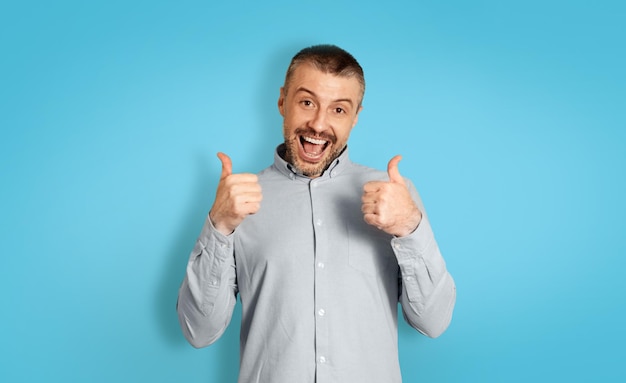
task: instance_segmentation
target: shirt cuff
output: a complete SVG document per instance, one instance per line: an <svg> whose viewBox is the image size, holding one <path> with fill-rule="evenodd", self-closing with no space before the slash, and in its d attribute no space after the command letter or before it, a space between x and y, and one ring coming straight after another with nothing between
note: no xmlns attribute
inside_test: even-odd
<svg viewBox="0 0 626 383"><path fill-rule="evenodd" d="M399 262L406 261L413 259L417 256L422 256L430 244L434 239L434 235L429 220L424 214L420 223L416 229L409 235L402 237L394 237L391 241L392 246L396 254L396 256Z"/></svg>
<svg viewBox="0 0 626 383"><path fill-rule="evenodd" d="M231 254L227 250L233 248L234 238L234 232L227 236L217 230L208 216L207 217L198 240L201 244L203 248L214 248L219 251L213 253L218 257L223 259L229 256Z"/></svg>

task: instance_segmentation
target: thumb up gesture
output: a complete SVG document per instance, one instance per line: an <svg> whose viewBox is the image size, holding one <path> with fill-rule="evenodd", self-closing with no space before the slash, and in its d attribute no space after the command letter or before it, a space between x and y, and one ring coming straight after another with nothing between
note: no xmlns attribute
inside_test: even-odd
<svg viewBox="0 0 626 383"><path fill-rule="evenodd" d="M390 160L388 164L388 171L389 181L372 181L365 184L363 189L362 204L362 211L364 215L364 219L368 224L372 225L389 234L399 237L406 236L415 230L421 221L422 215L412 198L404 179L400 174L398 168L398 164L402 158L399 154Z"/></svg>
<svg viewBox="0 0 626 383"><path fill-rule="evenodd" d="M220 152L217 155L222 164L222 170L216 193L215 200L211 209L209 216L215 228L224 235L230 235L236 228L247 216L258 212L262 198L261 188L256 175L248 173L236 174L232 174L232 163L230 158L225 154Z"/></svg>

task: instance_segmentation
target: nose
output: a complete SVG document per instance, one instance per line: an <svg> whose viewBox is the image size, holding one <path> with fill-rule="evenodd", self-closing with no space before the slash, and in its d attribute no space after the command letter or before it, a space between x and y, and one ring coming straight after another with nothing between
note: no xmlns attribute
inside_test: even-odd
<svg viewBox="0 0 626 383"><path fill-rule="evenodd" d="M309 127L319 133L325 131L327 128L326 123L327 125L326 115L323 109L319 108L314 111L314 113L309 121Z"/></svg>

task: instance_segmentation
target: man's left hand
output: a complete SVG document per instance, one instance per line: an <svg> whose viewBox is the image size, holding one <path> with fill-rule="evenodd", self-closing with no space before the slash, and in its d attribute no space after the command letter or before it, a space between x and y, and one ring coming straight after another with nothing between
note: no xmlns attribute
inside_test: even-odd
<svg viewBox="0 0 626 383"><path fill-rule="evenodd" d="M398 168L398 164L402 158L399 154L390 160L388 164L388 169L389 181L372 181L365 184L363 189L362 204L362 211L366 222L389 234L399 237L405 236L413 232L421 222L422 214L411 197L409 190L404 179L400 174Z"/></svg>

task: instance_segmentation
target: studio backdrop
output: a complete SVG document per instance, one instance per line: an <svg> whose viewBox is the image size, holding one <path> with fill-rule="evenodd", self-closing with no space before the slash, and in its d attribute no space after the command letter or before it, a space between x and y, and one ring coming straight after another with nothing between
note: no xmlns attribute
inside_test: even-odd
<svg viewBox="0 0 626 383"><path fill-rule="evenodd" d="M300 48L319 43L336 44L352 53L364 68L367 84L363 111L348 143L352 160L382 170L396 153L404 156L399 169L420 191L442 253L457 284L457 303L450 329L438 339L425 338L401 320L398 338L404 382L616 382L626 380L623 364L626 231L626 97L625 2L616 1L321 1L304 3L281 1L60 1L3 2L0 6L0 275L2 310L0 332L0 382L236 382L239 358L240 302L226 334L211 347L196 350L183 339L174 308L189 254L212 203L221 168L215 153L222 150L232 158L234 172L258 172L273 162L273 150L282 140L282 121L276 104L289 60Z"/></svg>

